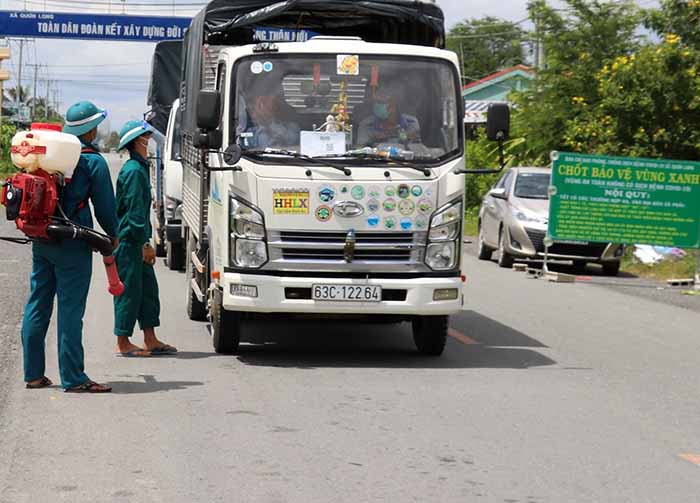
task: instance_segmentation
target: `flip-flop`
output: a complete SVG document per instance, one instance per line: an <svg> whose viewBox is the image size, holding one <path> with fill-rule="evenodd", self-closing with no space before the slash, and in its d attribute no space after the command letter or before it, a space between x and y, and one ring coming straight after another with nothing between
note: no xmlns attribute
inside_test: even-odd
<svg viewBox="0 0 700 503"><path fill-rule="evenodd" d="M26 388L29 389L39 389L47 387L52 385L53 383L50 379L45 376L43 376L38 382L33 384L28 382L27 384L26 382Z"/></svg>
<svg viewBox="0 0 700 503"><path fill-rule="evenodd" d="M176 347L166 344L162 344L164 345L149 350L153 356L166 355L172 355L177 353L178 351Z"/></svg>
<svg viewBox="0 0 700 503"><path fill-rule="evenodd" d="M111 387L99 384L91 380L89 380L81 385L66 389L65 390L66 393L108 393L112 391Z"/></svg>
<svg viewBox="0 0 700 503"><path fill-rule="evenodd" d="M133 349L126 352L118 352L114 355L118 357L131 358L146 358L151 357L151 352L141 349Z"/></svg>

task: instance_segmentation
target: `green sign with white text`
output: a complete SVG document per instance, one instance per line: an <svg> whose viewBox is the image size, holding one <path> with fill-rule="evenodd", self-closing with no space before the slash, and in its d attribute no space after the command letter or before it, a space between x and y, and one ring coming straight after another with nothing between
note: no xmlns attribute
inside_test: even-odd
<svg viewBox="0 0 700 503"><path fill-rule="evenodd" d="M600 156L562 152L552 152L552 177L550 193L549 233L553 240L568 240L592 242L609 242L695 248L700 247L700 163L695 162Z"/></svg>

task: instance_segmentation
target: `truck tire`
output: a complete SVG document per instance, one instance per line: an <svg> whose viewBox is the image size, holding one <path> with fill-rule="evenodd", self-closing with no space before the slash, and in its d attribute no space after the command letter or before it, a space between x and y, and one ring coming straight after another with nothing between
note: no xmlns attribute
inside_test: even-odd
<svg viewBox="0 0 700 503"><path fill-rule="evenodd" d="M448 316L420 316L413 319L413 336L415 345L420 353L427 356L440 356L443 352L446 342L448 327Z"/></svg>
<svg viewBox="0 0 700 503"><path fill-rule="evenodd" d="M230 354L234 354L238 352L240 340L241 322L241 316L238 312L228 311L223 308L223 295L221 290L217 287L212 294L212 302L210 312L210 317L213 340L213 346L216 353Z"/></svg>
<svg viewBox="0 0 700 503"><path fill-rule="evenodd" d="M183 247L181 242L177 243L173 243L169 241L166 244L166 261L167 265L170 270L181 271L184 267L184 256Z"/></svg>
<svg viewBox="0 0 700 503"><path fill-rule="evenodd" d="M200 302L191 286L192 279L195 277L195 273L191 258L191 254L194 247L194 239L187 237L187 252L185 257L186 271L185 277L187 282L186 289L187 293L186 300L186 311L189 318L194 321L206 321L207 309L206 302Z"/></svg>

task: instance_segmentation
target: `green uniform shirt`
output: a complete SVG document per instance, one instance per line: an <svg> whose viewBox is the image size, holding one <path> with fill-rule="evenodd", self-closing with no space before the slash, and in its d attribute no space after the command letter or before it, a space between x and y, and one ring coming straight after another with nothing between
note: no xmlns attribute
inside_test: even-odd
<svg viewBox="0 0 700 503"><path fill-rule="evenodd" d="M150 241L152 230L150 221L151 195L151 190L148 161L136 153L131 151L130 158L121 169L117 181L116 197L118 226L118 240L142 245Z"/></svg>

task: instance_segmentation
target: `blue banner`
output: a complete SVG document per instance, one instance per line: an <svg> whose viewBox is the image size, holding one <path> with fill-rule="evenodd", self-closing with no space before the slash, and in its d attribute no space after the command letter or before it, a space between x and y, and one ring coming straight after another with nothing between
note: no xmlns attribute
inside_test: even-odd
<svg viewBox="0 0 700 503"><path fill-rule="evenodd" d="M8 11L0 10L0 37L23 37L102 40L107 41L149 41L176 40L184 38L185 29L189 27L191 19L182 17L169 17L91 14L59 13L24 11Z"/></svg>

